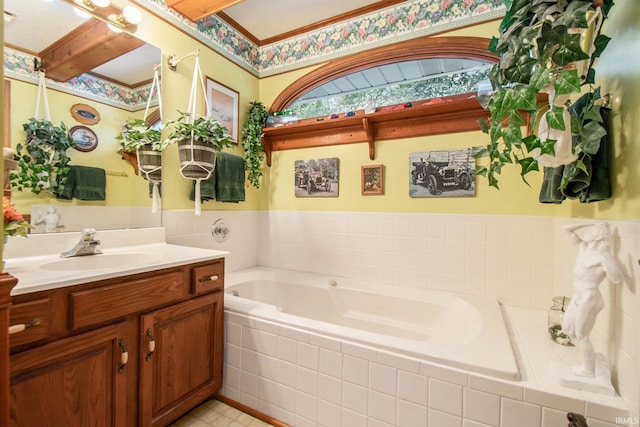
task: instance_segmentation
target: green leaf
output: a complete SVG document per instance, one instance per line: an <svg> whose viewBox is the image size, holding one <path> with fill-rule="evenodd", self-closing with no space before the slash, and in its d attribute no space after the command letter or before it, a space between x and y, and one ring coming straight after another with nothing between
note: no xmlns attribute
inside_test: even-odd
<svg viewBox="0 0 640 427"><path fill-rule="evenodd" d="M592 55L593 58L598 58L606 48L611 39L611 38L603 34L599 34L596 38L594 42L595 50L593 54Z"/></svg>
<svg viewBox="0 0 640 427"><path fill-rule="evenodd" d="M554 82L554 86L556 95L579 93L580 91L580 79L577 70L563 70L560 74L558 79Z"/></svg>
<svg viewBox="0 0 640 427"><path fill-rule="evenodd" d="M508 120L509 126L518 126L518 127L522 126L526 124L526 122L518 110L514 109L512 110L511 110L508 116Z"/></svg>
<svg viewBox="0 0 640 427"><path fill-rule="evenodd" d="M548 139L544 140L540 140L540 154L543 155L548 155L555 156L555 145L557 141L558 140L551 139Z"/></svg>
<svg viewBox="0 0 640 427"><path fill-rule="evenodd" d="M539 169L537 160L532 157L527 157L520 159L518 162L521 167L521 176L523 176L533 171L538 171Z"/></svg>
<svg viewBox="0 0 640 427"><path fill-rule="evenodd" d="M480 119L477 121L483 133L488 134L489 132L489 126L486 120L484 119Z"/></svg>
<svg viewBox="0 0 640 427"><path fill-rule="evenodd" d="M489 42L489 52L494 53L498 53L497 49L496 49L498 45L498 38L494 36L495 37L491 37L491 39Z"/></svg>
<svg viewBox="0 0 640 427"><path fill-rule="evenodd" d="M581 38L580 34L573 34L565 33L559 42L559 46L552 56L552 60L558 65L563 67L571 63L590 58L581 48Z"/></svg>
<svg viewBox="0 0 640 427"><path fill-rule="evenodd" d="M503 137L502 127L499 125L495 126L492 126L489 131L489 135L492 142L496 142L501 138Z"/></svg>
<svg viewBox="0 0 640 427"><path fill-rule="evenodd" d="M528 152L531 152L541 146L540 142L540 138L537 135L533 134L524 138L522 141L526 148Z"/></svg>
<svg viewBox="0 0 640 427"><path fill-rule="evenodd" d="M503 139L506 145L512 145L510 144L521 145L522 136L521 127L518 125L512 125L510 124L502 130Z"/></svg>
<svg viewBox="0 0 640 427"><path fill-rule="evenodd" d="M529 83L530 87L537 93L538 92L550 83L550 72L548 68L542 67L537 67L533 73L531 77L531 81Z"/></svg>
<svg viewBox="0 0 640 427"><path fill-rule="evenodd" d="M554 129L565 131L566 129L564 119L564 113L565 109L564 106L560 107L556 106L557 105L552 105L551 109L546 113L547 122L549 126Z"/></svg>
<svg viewBox="0 0 640 427"><path fill-rule="evenodd" d="M581 135L581 141L578 142L584 152L593 155L597 153L600 147L600 141L607 133L604 127L603 127L598 123L594 121L591 121L584 126L584 131Z"/></svg>
<svg viewBox="0 0 640 427"><path fill-rule="evenodd" d="M589 68L585 77L585 82L583 83L592 85L595 84L595 69L593 68Z"/></svg>
<svg viewBox="0 0 640 427"><path fill-rule="evenodd" d="M534 88L530 87L524 87L517 91L517 95L513 102L513 108L528 111L537 111L537 94Z"/></svg>
<svg viewBox="0 0 640 427"><path fill-rule="evenodd" d="M486 177L487 175L488 169L484 166L476 166L474 173L474 175L477 175Z"/></svg>
<svg viewBox="0 0 640 427"><path fill-rule="evenodd" d="M592 1L584 1L574 0L569 3L564 13L560 14L554 23L554 25L562 25L571 28L588 28L588 23L586 17L587 10L591 7Z"/></svg>

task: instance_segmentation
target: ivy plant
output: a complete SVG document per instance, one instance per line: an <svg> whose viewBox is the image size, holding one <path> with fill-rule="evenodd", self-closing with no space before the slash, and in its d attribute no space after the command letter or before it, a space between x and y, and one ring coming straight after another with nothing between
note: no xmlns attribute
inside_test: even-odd
<svg viewBox="0 0 640 427"><path fill-rule="evenodd" d="M62 121L58 127L48 120L31 118L23 126L26 135L25 142L17 144L14 159L18 161L17 169L10 174L11 186L19 191L29 190L35 194L39 194L43 191L58 193L64 186L69 169L70 158L67 154L67 150L74 147L75 143L70 139L66 125Z"/></svg>
<svg viewBox="0 0 640 427"><path fill-rule="evenodd" d="M265 106L260 101L255 101L250 103L246 121L242 127L242 142L245 153L245 169L247 172L247 179L255 188L259 188L261 178L263 174L261 170L262 162L264 158L264 148L262 143L263 131L264 126L269 114Z"/></svg>
<svg viewBox="0 0 640 427"><path fill-rule="evenodd" d="M198 141L199 143L212 146L219 151L225 148L231 147L233 140L229 134L227 128L222 125L216 120L210 117L200 116L193 117L189 112L179 112L179 118L169 121L164 126L170 129L170 133L164 142L165 144L169 144L187 141Z"/></svg>
<svg viewBox="0 0 640 427"><path fill-rule="evenodd" d="M119 150L134 151L146 145L150 145L153 151L163 151L169 143L165 140L162 140L160 130L148 127L146 123L143 119L131 119L125 123L121 134L114 138L119 142Z"/></svg>
<svg viewBox="0 0 640 427"><path fill-rule="evenodd" d="M488 50L499 55L500 59L489 74L493 90L488 103L489 120L480 120L481 130L489 136L490 142L474 155L478 158L488 158L488 164L478 166L475 174L487 177L489 185L498 188L498 176L506 164L519 165L522 180L528 184L525 177L530 172L539 170L537 155L555 155L556 140L533 134L544 114L549 127L561 131L566 131L565 109L571 109L571 100L559 106L553 102L555 97L570 96L588 92L592 94L591 101L579 115L571 115L570 123L574 156L582 153L595 154L599 147L599 141L606 132L597 102L601 97L599 88L595 87L595 73L593 63L606 47L610 39L600 32L600 26L596 20L588 21L596 13L601 13L601 20L605 20L613 4L612 0L583 1L578 0L504 0L507 10L499 28L500 36L491 40ZM580 36L584 31L593 31L593 40L586 53ZM539 95L542 91L550 94L548 103L539 102ZM586 170L578 161L576 167ZM522 129L527 125L526 132Z"/></svg>

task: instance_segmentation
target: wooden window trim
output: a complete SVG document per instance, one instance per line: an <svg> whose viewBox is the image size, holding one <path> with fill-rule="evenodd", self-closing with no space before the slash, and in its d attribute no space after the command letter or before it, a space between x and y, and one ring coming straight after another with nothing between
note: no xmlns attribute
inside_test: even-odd
<svg viewBox="0 0 640 427"><path fill-rule="evenodd" d="M332 119L324 118L321 122L314 118L302 120L292 125L264 129L263 144L265 149L267 164L271 166L271 152L281 150L365 142L369 143L369 159L375 159L375 141L437 134L479 130L478 119L489 117L488 111L484 110L475 98L475 92L443 98L442 102L422 101L404 109L380 111L369 114L357 110L354 116ZM452 57L498 62L499 57L488 51L489 39L474 37L423 37L378 48L337 59L301 77L285 89L273 102L270 111L283 111L304 93L327 82L350 73L376 66L417 59Z"/></svg>

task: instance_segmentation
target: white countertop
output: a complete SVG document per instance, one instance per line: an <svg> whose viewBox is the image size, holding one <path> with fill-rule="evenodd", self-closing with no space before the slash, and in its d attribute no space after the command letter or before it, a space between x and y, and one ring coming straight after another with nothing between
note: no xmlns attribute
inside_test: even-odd
<svg viewBox="0 0 640 427"><path fill-rule="evenodd" d="M4 271L17 278L18 282L10 294L17 295L128 275L224 257L229 252L168 244L164 241L164 228L100 231L96 233L96 239L101 241L100 249L102 254L68 258L60 258L60 252L71 249L80 238L80 232L32 235L27 238L16 237L10 240L4 251Z"/></svg>

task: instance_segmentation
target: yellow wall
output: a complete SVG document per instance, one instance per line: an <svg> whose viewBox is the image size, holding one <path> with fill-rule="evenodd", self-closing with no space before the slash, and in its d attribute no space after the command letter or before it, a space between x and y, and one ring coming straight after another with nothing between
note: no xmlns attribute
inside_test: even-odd
<svg viewBox="0 0 640 427"><path fill-rule="evenodd" d="M366 143L276 152L272 155L273 163L267 174L268 190L261 194L261 208L272 210L319 210L342 211L423 212L463 214L499 214L598 218L607 219L638 219L640 215L640 200L637 188L639 169L638 137L640 125L637 115L640 92L638 85L628 80L609 81L600 79L599 84L611 88L620 99L614 107L614 125L612 135L615 159L612 175L614 197L608 201L589 204L582 204L575 200L566 200L560 205L541 204L537 201L543 172L527 174L528 186L521 180L518 167L512 166L505 167L499 179L500 191L488 186L486 178L478 177L476 196L471 198L451 198L445 197L409 198L409 153L414 152L468 147L487 144L487 137L479 131L377 142L375 160L369 160ZM339 157L339 198L295 198L294 193L294 161L327 157ZM260 99L269 107L277 95L295 80L316 67L304 69L260 80ZM385 194L378 196L361 196L361 165L380 164L385 165ZM499 20L448 33L445 35L490 37L497 34ZM624 8L613 8L612 18L616 13L624 14Z"/></svg>
<svg viewBox="0 0 640 427"><path fill-rule="evenodd" d="M177 30L167 23L156 19L144 11L144 17L136 36L152 44L161 47L163 55L162 74L163 121L176 119L179 111L188 111L189 97L195 65L195 57L186 58L178 64L176 72L168 69L167 62L168 55L180 56L200 50L200 65L203 77L208 77L239 92L239 135L250 103L258 99L258 79L222 56L212 51L191 37ZM189 200L189 195L193 182L180 176L177 147L173 146L163 152L163 197L162 204L163 210L194 209L194 202ZM257 209L258 203L257 191L252 187L246 187L246 201L241 203L221 203L214 201L205 202L202 206L202 210L223 209ZM240 155L244 153L243 148L239 145L225 151ZM203 111L202 90L199 90L197 112Z"/></svg>
<svg viewBox="0 0 640 427"><path fill-rule="evenodd" d="M212 202L203 203L203 209L247 209L418 212L465 214L501 214L630 219L638 219L640 212L640 200L636 184L639 173L637 139L640 129L636 106L640 100L639 90L632 79L599 80L605 88L613 91L615 96L613 140L615 161L613 168L614 199L587 205L569 199L561 205L541 204L537 202L542 173L528 174L529 187L521 181L517 167L506 167L500 179L500 190L489 188L482 177L477 178L477 195L471 198L410 198L408 189L409 175L408 153L414 152L484 145L487 139L481 132L472 132L376 142L376 160L369 160L366 143L275 152L271 168L264 167L265 175L260 191L247 186L246 202L237 204ZM136 35L146 42L162 47L162 75L163 121L176 118L178 110L186 111L195 61L193 57L183 60L176 71L170 71L166 63L168 55L180 56L199 49L202 74L240 92L240 128L244 121L250 101L259 100L269 107L278 94L294 81L322 64L265 78L259 79L147 11L143 11L144 17ZM296 198L294 194L293 161L325 157L339 157L340 189L338 198ZM194 203L187 198L193 182L180 176L177 147L170 147L163 155L163 210L192 209ZM99 150L94 153L74 153L74 163L79 155L83 164L92 164L93 158L108 150L110 155L116 112L110 113L111 107L99 107L103 120L95 126L100 138ZM385 194L380 196L361 196L360 191L360 166L372 164L385 164ZM497 34L498 20L450 32L445 35L490 37ZM25 117L33 115L34 103L15 103L11 107ZM35 91L35 85L23 90L14 82L13 100L36 98L22 91ZM72 124L67 107L60 110L52 109L53 119ZM622 15L630 3L626 1L613 8L610 21L618 14ZM104 164L104 168L122 169L124 163L117 154L113 163ZM50 102L54 105L64 94L51 91ZM138 178L135 183L146 196L147 184ZM243 155L242 146L235 146L230 152ZM117 201L113 204L136 204L136 202ZM198 109L202 109L202 96L198 97ZM73 105L70 100L62 100L64 105ZM14 138L17 132L14 123Z"/></svg>

